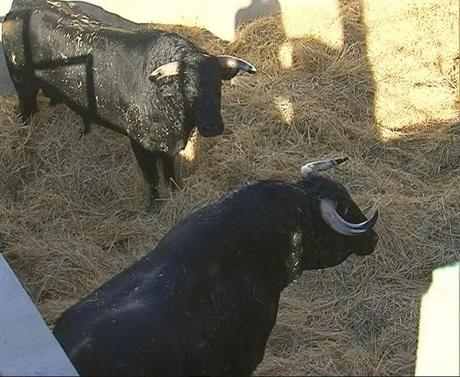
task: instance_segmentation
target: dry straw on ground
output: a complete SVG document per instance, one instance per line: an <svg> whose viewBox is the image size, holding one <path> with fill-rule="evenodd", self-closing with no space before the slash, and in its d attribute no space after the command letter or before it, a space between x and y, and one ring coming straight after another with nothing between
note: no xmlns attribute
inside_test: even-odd
<svg viewBox="0 0 460 377"><path fill-rule="evenodd" d="M94 125L90 134L79 140L80 119L63 106L48 108L46 99L40 99L40 110L30 125L23 125L17 118L16 97L0 98L0 243L6 248L6 254L51 327L59 313L146 253L175 223L194 210L222 196L229 189L242 182L259 178L298 179L300 165L312 159L348 155L351 161L331 174L346 185L362 208L368 209L376 202L382 211L378 226L381 241L373 257L353 258L334 269L306 273L282 294L278 321L270 338L265 358L255 374L306 374L335 375L412 374L414 370L420 298L429 283L432 269L460 258L460 138L458 84L458 1L375 1L339 2L336 21L342 26L342 38L333 43L320 38L328 33L319 16L315 36L288 37L282 17L263 18L241 29L235 42L227 44L198 29L175 27L212 52L227 52L245 57L258 67L258 76L240 76L224 86L223 107L226 131L223 137L194 140L195 152L182 157L182 189L172 194L164 185L162 192L163 199L158 213L148 214L140 211L144 197L142 179L126 139Z"/></svg>

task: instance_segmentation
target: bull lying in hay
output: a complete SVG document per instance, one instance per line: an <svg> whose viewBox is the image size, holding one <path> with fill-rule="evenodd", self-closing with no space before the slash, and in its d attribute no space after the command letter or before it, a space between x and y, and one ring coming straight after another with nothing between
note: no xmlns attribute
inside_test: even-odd
<svg viewBox="0 0 460 377"><path fill-rule="evenodd" d="M159 178L156 164L159 159L162 163L164 178L170 182L175 179L173 158L186 144L192 130L196 126L201 134L206 137L220 135L223 131L223 121L220 113L222 80L229 80L241 70L254 74L255 68L249 63L232 56L212 56L186 39L174 33L143 27L131 29L105 24L90 16L84 14L65 2L37 0L23 0L14 2L12 11L7 15L3 24L3 39L7 65L18 96L21 113L26 120L36 111L36 96L40 89L55 102L63 102L82 117L86 132L90 123L97 123L129 137L135 155L149 189L148 209L152 207L158 195L157 189Z"/></svg>
<svg viewBox="0 0 460 377"><path fill-rule="evenodd" d="M199 210L172 228L156 247L142 259L115 277L63 314L55 326L54 333L81 375L249 375L263 359L267 340L276 320L281 291L305 270L317 269L336 266L352 254L367 255L374 251L379 237L372 228L377 220L378 212L368 221L343 186L317 173L341 163L346 159L320 161L308 164L302 168L303 179L296 183L267 180L241 186L220 201Z"/></svg>

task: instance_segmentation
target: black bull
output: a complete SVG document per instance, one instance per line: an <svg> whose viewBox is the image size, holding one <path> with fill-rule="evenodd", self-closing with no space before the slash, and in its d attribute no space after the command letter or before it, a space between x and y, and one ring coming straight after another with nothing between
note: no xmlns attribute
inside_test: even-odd
<svg viewBox="0 0 460 377"><path fill-rule="evenodd" d="M310 166L303 170L304 179L296 183L273 181L262 181L242 186L220 201L197 211L172 228L151 252L142 259L103 285L82 301L66 311L57 322L53 332L81 375L249 375L263 359L267 340L276 320L281 291L305 270L337 266L351 254L368 255L374 251L378 238L372 227L377 219L377 213L368 221L343 186L314 172L325 169Z"/></svg>
<svg viewBox="0 0 460 377"><path fill-rule="evenodd" d="M17 1L12 10L5 18L3 25L3 39L5 55L9 71L17 92L22 115L26 119L36 111L36 95L40 89L55 102L63 102L82 117L86 132L90 123L97 123L129 137L136 158L150 191L148 206L152 206L156 197L159 178L156 164L159 159L162 163L164 176L167 181L175 179L173 158L185 146L194 126L204 136L215 136L223 133L223 121L220 113L221 81L231 79L240 69L254 74L254 67L241 59L229 56L213 56L202 50L186 39L176 34L141 26L137 29L114 27L82 13L65 2Z"/></svg>

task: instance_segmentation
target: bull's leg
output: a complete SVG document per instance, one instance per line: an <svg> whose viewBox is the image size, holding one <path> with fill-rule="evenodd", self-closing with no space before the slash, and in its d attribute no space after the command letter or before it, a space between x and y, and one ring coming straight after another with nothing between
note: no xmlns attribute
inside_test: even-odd
<svg viewBox="0 0 460 377"><path fill-rule="evenodd" d="M171 190L175 190L178 188L176 179L175 175L174 158L167 154L163 153L161 156L163 174L165 181L167 181L171 189Z"/></svg>
<svg viewBox="0 0 460 377"><path fill-rule="evenodd" d="M36 99L38 90L35 85L33 78L27 78L27 75L21 82L13 78L13 83L17 92L19 103L20 111L24 121L27 121L33 113L37 112L37 103Z"/></svg>
<svg viewBox="0 0 460 377"><path fill-rule="evenodd" d="M46 89L42 89L43 95L48 98L49 98L49 105L50 107L54 107L57 105L63 103L57 98L52 96Z"/></svg>
<svg viewBox="0 0 460 377"><path fill-rule="evenodd" d="M155 206L155 200L158 196L157 185L158 187L159 179L158 172L156 164L157 158L156 154L147 150L140 144L134 140L130 139L132 148L139 166L142 172L147 186L149 190L149 196L146 203L146 210L151 211Z"/></svg>
<svg viewBox="0 0 460 377"><path fill-rule="evenodd" d="M80 130L80 139L84 136L89 133L90 129L90 126L91 122L87 119L86 118L82 118L82 126ZM134 147L133 148L134 150Z"/></svg>

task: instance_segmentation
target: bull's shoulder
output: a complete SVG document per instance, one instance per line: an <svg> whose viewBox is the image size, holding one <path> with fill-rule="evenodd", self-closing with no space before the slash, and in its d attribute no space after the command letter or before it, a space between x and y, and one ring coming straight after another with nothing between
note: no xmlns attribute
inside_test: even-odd
<svg viewBox="0 0 460 377"><path fill-rule="evenodd" d="M227 193L225 197L221 201L225 201L230 199L235 200L244 200L244 198L250 198L250 200L263 199L275 197L282 198L281 194L291 194L295 193L299 195L305 194L300 190L296 184L289 183L282 181L268 179L266 180L249 181L241 184Z"/></svg>

